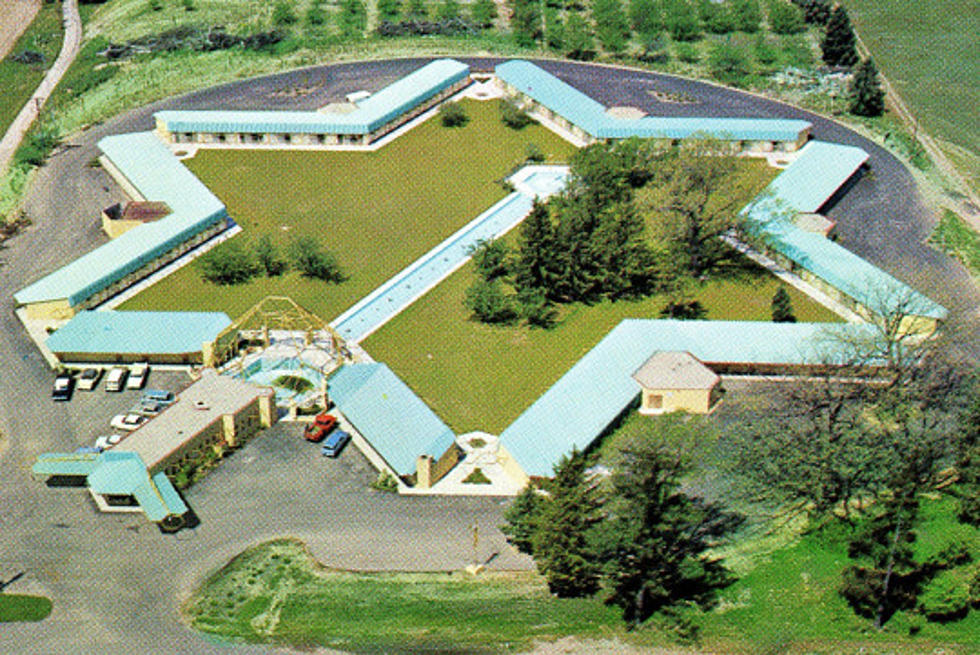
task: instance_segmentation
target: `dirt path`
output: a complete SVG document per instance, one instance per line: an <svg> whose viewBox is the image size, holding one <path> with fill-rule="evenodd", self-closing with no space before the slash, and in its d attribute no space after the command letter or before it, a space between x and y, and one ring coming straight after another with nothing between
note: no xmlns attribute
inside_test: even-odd
<svg viewBox="0 0 980 655"><path fill-rule="evenodd" d="M41 5L41 0L5 0L0 11L0 59L4 58L14 45L19 37L34 18Z"/></svg>

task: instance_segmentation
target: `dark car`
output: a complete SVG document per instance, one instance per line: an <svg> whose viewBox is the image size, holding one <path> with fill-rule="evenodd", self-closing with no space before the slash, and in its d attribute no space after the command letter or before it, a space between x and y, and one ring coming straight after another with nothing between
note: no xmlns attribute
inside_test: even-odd
<svg viewBox="0 0 980 655"><path fill-rule="evenodd" d="M68 372L63 372L56 376L52 390L52 399L56 401L70 401L74 385L74 379Z"/></svg>
<svg viewBox="0 0 980 655"><path fill-rule="evenodd" d="M304 438L309 441L314 442L320 442L337 426L337 418L329 414L318 414L315 419L314 422L307 426L304 432Z"/></svg>
<svg viewBox="0 0 980 655"><path fill-rule="evenodd" d="M337 457L343 449L346 444L350 441L350 434L342 430L336 430L329 435L324 442L321 448L321 454L328 457Z"/></svg>

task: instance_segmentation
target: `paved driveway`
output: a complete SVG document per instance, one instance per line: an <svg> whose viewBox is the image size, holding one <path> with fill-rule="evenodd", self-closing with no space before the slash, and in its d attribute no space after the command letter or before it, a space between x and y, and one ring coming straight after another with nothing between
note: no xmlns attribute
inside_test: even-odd
<svg viewBox="0 0 980 655"><path fill-rule="evenodd" d="M494 499L396 497L365 490L374 473L355 449L348 449L339 460L324 460L295 434L296 426L279 425L240 450L186 496L203 521L198 529L168 538L139 516L98 515L82 490L50 489L29 479L28 468L38 452L67 449L94 437L95 422L108 419L118 399L83 399L56 405L47 399L53 376L13 316L13 292L105 241L99 230L98 209L125 197L104 171L86 166L97 153L94 143L105 134L152 129L151 112L164 108L316 107L356 89L377 89L418 66L420 59L322 67L227 85L154 104L116 118L75 137L39 174L26 205L35 225L0 250L0 434L0 491L0 579L24 570L26 576L11 589L49 594L55 601L54 614L42 624L4 625L0 633L0 653L187 653L226 652L181 626L176 603L206 574L249 545L274 536L294 535L306 540L320 559L330 565L358 568L461 568L470 559L470 525L480 524L481 557L501 551L494 564L501 568L525 567L530 563L507 548L499 531L500 504ZM960 266L922 244L933 222L916 194L913 179L892 156L865 139L833 123L794 108L725 89L658 75L547 61L541 65L606 103L635 105L660 113L800 117L814 122L814 137L861 146L871 154L872 175L864 176L829 214L839 222L843 244L903 279L912 282L961 315L975 318L980 296ZM652 89L688 93L699 98L698 105L661 104L649 93ZM471 59L475 68L492 69L493 59ZM242 652L269 652L263 647L240 647ZM292 98L296 86L311 92Z"/></svg>

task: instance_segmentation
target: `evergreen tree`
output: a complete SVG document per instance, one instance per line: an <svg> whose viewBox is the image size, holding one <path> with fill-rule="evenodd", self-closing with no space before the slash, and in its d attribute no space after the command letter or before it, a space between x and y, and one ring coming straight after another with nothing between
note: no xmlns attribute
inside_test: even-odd
<svg viewBox="0 0 980 655"><path fill-rule="evenodd" d="M273 244L269 235L263 235L256 244L254 249L255 255L259 265L268 277L275 277L281 275L288 267L288 263L280 256L278 251Z"/></svg>
<svg viewBox="0 0 980 655"><path fill-rule="evenodd" d="M509 323L518 317L512 297L506 294L500 280L496 279L489 281L479 279L466 290L464 301L464 306L471 311L478 320L485 323Z"/></svg>
<svg viewBox="0 0 980 655"><path fill-rule="evenodd" d="M557 51L562 52L564 48L564 23L558 10L552 7L547 7L545 11L545 30L544 37L545 43L548 47ZM518 126L507 124L516 129L520 129L526 125ZM505 124L507 120L505 117Z"/></svg>
<svg viewBox="0 0 980 655"><path fill-rule="evenodd" d="M460 6L457 0L443 0L437 11L437 18L441 21L447 21L459 18L460 14Z"/></svg>
<svg viewBox="0 0 980 655"><path fill-rule="evenodd" d="M416 20L425 20L429 16L423 0L407 0L407 1L404 7L404 18L409 21Z"/></svg>
<svg viewBox="0 0 980 655"><path fill-rule="evenodd" d="M542 37L542 17L540 3L536 0L511 0L511 7L512 11L511 24L515 39L519 45L527 47L532 45Z"/></svg>
<svg viewBox="0 0 980 655"><path fill-rule="evenodd" d="M563 43L566 56L572 59L581 60L591 60L595 54L595 46L591 27L579 13L571 13L566 20L563 31Z"/></svg>
<svg viewBox="0 0 980 655"><path fill-rule="evenodd" d="M698 39L701 35L699 19L695 7L687 0L666 0L664 8L664 20L666 28L672 38L678 41L692 41Z"/></svg>
<svg viewBox="0 0 980 655"><path fill-rule="evenodd" d="M629 11L632 28L637 34L646 37L658 35L665 29L661 4L653 0L630 0Z"/></svg>
<svg viewBox="0 0 980 655"><path fill-rule="evenodd" d="M724 511L721 507L682 491L682 479L691 470L687 458L676 444L696 441L697 424L691 425L675 415L658 419L654 432L627 444L621 451L612 480L612 492L607 513L608 518L594 539L600 559L607 562L605 572L610 588L609 602L620 607L626 620L637 626L654 612L682 603L694 603L710 608L717 590L731 583L732 577L719 560L708 555L708 550L719 545L741 525L742 517Z"/></svg>
<svg viewBox="0 0 980 655"><path fill-rule="evenodd" d="M532 539L539 522L543 498L533 486L527 485L504 512L505 524L499 528L507 538L508 543L514 546L518 551L533 556Z"/></svg>
<svg viewBox="0 0 980 655"><path fill-rule="evenodd" d="M496 6L492 0L476 0L470 7L470 19L473 24L482 29L486 29L493 26L493 22L497 15Z"/></svg>
<svg viewBox="0 0 980 655"><path fill-rule="evenodd" d="M586 474L587 458L574 449L570 456L563 457L554 469L554 477L546 485L548 496L542 506L532 539L534 558L539 571L546 579L551 592L561 597L592 596L599 588L600 566L592 550L590 542L591 531L600 521L601 500L594 482Z"/></svg>
<svg viewBox="0 0 980 655"><path fill-rule="evenodd" d="M401 14L401 5L400 0L378 0L377 7L380 21L397 22Z"/></svg>
<svg viewBox="0 0 980 655"><path fill-rule="evenodd" d="M215 284L222 285L240 284L246 282L259 272L259 268L250 253L242 247L239 240L231 240L210 250L197 260L197 265L204 279Z"/></svg>
<svg viewBox="0 0 980 655"><path fill-rule="evenodd" d="M831 66L838 66L849 67L857 63L858 57L856 46L856 37L854 33L846 10L843 6L838 4L832 11L827 22L825 36L821 43L822 57L825 63Z"/></svg>
<svg viewBox="0 0 980 655"><path fill-rule="evenodd" d="M798 5L803 10L805 23L818 25L825 25L829 18L831 10L831 3L827 0L794 0L794 3Z"/></svg>
<svg viewBox="0 0 980 655"><path fill-rule="evenodd" d="M358 36L362 36L367 24L367 11L363 0L342 0L341 5L341 11L338 20L338 24L343 35L348 38Z"/></svg>
<svg viewBox="0 0 980 655"><path fill-rule="evenodd" d="M734 11L729 2L719 3L708 1L704 14L703 19L706 30L714 34L728 34L736 29L736 23Z"/></svg>
<svg viewBox="0 0 980 655"><path fill-rule="evenodd" d="M973 403L968 413L964 416L958 450L956 468L959 478L957 489L959 497L959 520L980 528L980 386L978 386Z"/></svg>
<svg viewBox="0 0 980 655"><path fill-rule="evenodd" d="M801 32L806 28L801 10L795 6L790 4L785 0L770 0L768 6L768 20L770 28L775 34L795 34Z"/></svg>
<svg viewBox="0 0 980 655"><path fill-rule="evenodd" d="M506 243L501 239L485 240L480 239L471 250L473 260L479 276L484 280L489 281L507 275L509 266L509 249Z"/></svg>
<svg viewBox="0 0 980 655"><path fill-rule="evenodd" d="M771 302L771 317L773 322L796 322L796 318L793 311L790 295L783 286L780 286L775 293Z"/></svg>
<svg viewBox="0 0 980 655"><path fill-rule="evenodd" d="M521 224L517 258L515 264L515 285L520 293L539 289L548 293L554 282L555 277L554 264L556 253L556 238L555 231L549 211L545 205L536 201L530 213Z"/></svg>
<svg viewBox="0 0 980 655"><path fill-rule="evenodd" d="M331 252L323 250L313 237L306 236L297 238L289 245L289 254L295 267L303 276L333 283L340 283L347 279L335 256Z"/></svg>
<svg viewBox="0 0 980 655"><path fill-rule="evenodd" d="M740 31L748 33L755 33L759 31L762 19L762 16L758 0L732 0L734 17L736 28Z"/></svg>
<svg viewBox="0 0 980 655"><path fill-rule="evenodd" d="M884 111L884 102L885 94L880 84L877 70L872 59L869 57L861 62L856 69L850 87L851 100L850 111L856 115L873 117L882 115Z"/></svg>
<svg viewBox="0 0 980 655"><path fill-rule="evenodd" d="M599 41L605 51L616 54L622 52L626 47L630 34L629 22L620 0L594 0L592 11L596 26L596 30Z"/></svg>

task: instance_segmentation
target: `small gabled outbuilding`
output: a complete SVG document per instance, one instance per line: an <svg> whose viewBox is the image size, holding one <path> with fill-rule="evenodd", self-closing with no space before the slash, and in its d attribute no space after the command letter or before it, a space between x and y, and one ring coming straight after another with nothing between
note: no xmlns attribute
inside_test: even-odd
<svg viewBox="0 0 980 655"><path fill-rule="evenodd" d="M714 408L721 396L721 377L688 352L662 351L652 355L632 376L642 389L640 411L644 414L656 414L683 411L702 414L709 413Z"/></svg>

